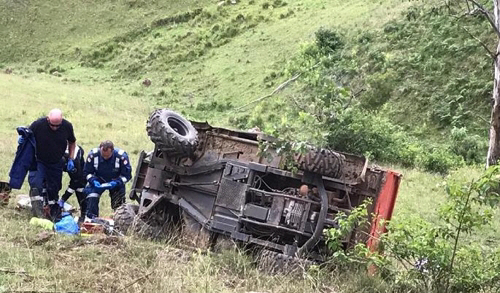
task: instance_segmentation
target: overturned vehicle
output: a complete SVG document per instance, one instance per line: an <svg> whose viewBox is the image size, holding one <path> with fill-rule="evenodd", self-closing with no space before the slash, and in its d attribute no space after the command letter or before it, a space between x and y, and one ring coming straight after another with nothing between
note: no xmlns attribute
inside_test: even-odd
<svg viewBox="0 0 500 293"><path fill-rule="evenodd" d="M147 123L147 133L155 145L154 152L141 153L133 182L130 198L138 201L139 205L126 204L115 212L115 227L125 233L131 229L140 229L153 237L169 232L168 227L180 227L183 234L199 245L213 246L223 239L263 249L265 253L278 257L300 257L320 261L327 254L323 230L337 226L336 215L341 212L347 214L366 199L371 198L369 225L356 227L344 241L345 248L362 240L375 250L377 235L384 232L383 220L390 220L400 181L400 174L369 166L365 158L349 154L311 147L305 152L294 155L290 164L290 157L279 156L272 148L264 155L259 152L259 143L272 143L274 139L259 132L245 132L213 127L206 123L190 122L175 112L161 108L152 113Z"/></svg>

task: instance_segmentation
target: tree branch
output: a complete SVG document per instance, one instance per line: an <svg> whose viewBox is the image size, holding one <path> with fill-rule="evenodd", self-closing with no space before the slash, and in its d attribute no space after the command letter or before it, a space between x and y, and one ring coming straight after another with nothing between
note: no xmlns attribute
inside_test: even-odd
<svg viewBox="0 0 500 293"><path fill-rule="evenodd" d="M20 270L16 270L5 268L0 268L0 272L8 274L16 274L29 275L24 269Z"/></svg>
<svg viewBox="0 0 500 293"><path fill-rule="evenodd" d="M491 125L491 121L489 121L479 115L475 115L475 116L484 122L489 126Z"/></svg>
<svg viewBox="0 0 500 293"><path fill-rule="evenodd" d="M462 232L462 227L465 215L466 209L468 207L471 196L474 183L474 181L472 181L470 186L468 190L467 197L460 215L458 228L456 229L457 233L454 240L454 244L452 252L452 255L449 267L449 277L448 277L446 282L445 293L448 293L449 286L449 282L453 273L453 267L456 254L458 246L458 242L460 237L460 233Z"/></svg>
<svg viewBox="0 0 500 293"><path fill-rule="evenodd" d="M294 76L281 84L276 88L270 94L263 96L248 103L234 110L234 111L238 111L252 104L260 101L267 98L284 89L290 83L294 81L300 77L302 73L299 73Z"/></svg>
<svg viewBox="0 0 500 293"><path fill-rule="evenodd" d="M494 60L496 60L497 56L497 55L492 52L487 46L485 43L475 36L467 29L465 27L461 26L461 28L465 31L473 38L480 43L481 46L487 51L489 56Z"/></svg>
<svg viewBox="0 0 500 293"><path fill-rule="evenodd" d="M484 6L475 0L468 0L471 2L477 7L468 13L470 14L474 14L477 12L479 12L485 16L497 35L498 38L500 38L500 33L499 29L496 25L494 21L494 17L491 14L491 12L484 8Z"/></svg>
<svg viewBox="0 0 500 293"><path fill-rule="evenodd" d="M279 85L273 92L267 95L254 100L232 111L234 112L238 111L256 102L258 102L265 99L270 97L276 93L284 89L289 84L297 79L305 72L309 70L311 70L318 66L321 63L319 62L314 65L306 70L302 72L297 74L288 80Z"/></svg>

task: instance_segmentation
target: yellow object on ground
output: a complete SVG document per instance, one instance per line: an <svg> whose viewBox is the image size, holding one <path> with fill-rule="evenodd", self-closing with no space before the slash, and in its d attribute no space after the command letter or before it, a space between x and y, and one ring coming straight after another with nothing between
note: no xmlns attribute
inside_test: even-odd
<svg viewBox="0 0 500 293"><path fill-rule="evenodd" d="M31 217L30 224L32 225L40 227L46 230L53 230L54 226L53 222L49 220L45 219L37 218L38 217L33 217L32 219Z"/></svg>

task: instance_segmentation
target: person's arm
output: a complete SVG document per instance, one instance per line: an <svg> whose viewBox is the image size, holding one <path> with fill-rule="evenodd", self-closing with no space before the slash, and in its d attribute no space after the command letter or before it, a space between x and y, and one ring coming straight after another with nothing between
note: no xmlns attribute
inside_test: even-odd
<svg viewBox="0 0 500 293"><path fill-rule="evenodd" d="M74 160L75 156L75 154L76 142L69 142L68 140L68 147L69 155L69 159L70 159Z"/></svg>
<svg viewBox="0 0 500 293"><path fill-rule="evenodd" d="M131 175L131 170L132 170L128 156L129 155L125 152L121 155L120 163L121 167L120 170L120 176L117 180L124 184L130 180L132 176Z"/></svg>
<svg viewBox="0 0 500 293"><path fill-rule="evenodd" d="M68 132L69 130L68 137L68 145L69 157L70 159L74 159L75 155L76 141L76 136L75 138L73 127L71 123L70 122L66 122L68 123Z"/></svg>

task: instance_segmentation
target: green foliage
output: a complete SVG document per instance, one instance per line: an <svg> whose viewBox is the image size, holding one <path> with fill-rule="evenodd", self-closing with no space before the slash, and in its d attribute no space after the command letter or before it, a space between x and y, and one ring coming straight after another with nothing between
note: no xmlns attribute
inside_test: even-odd
<svg viewBox="0 0 500 293"><path fill-rule="evenodd" d="M342 212L336 215L334 221L338 224L336 228L325 229L324 233L328 249L333 252L331 257L334 265L338 268L343 267L347 267L352 270L367 269L371 264L380 267L384 267L388 265L387 260L384 256L370 251L364 243L356 243L352 249L346 250L345 243L355 228L368 224L368 207L372 205L372 200L367 198L363 203L352 209L348 216Z"/></svg>
<svg viewBox="0 0 500 293"><path fill-rule="evenodd" d="M303 141L345 152L363 154L377 161L393 163L411 167L417 166L427 171L445 174L451 169L463 165L465 159L471 163L476 163L475 159L480 158L481 147L471 148L474 139L455 135L453 149L447 145L423 142L403 127L398 125L382 113L367 109L367 105L377 108L383 106L379 99L357 99L350 88L342 84L352 78L345 79L342 74L349 76L352 66L345 57L344 41L339 33L322 28L316 35L316 43L304 46L302 53L289 64L287 71L291 74L301 73L301 94L291 95L286 106L281 108L285 114L279 124L267 131L285 141ZM378 84L378 90L372 90L372 98L380 95L389 97L386 82L391 73L371 75L378 81L370 81L372 85ZM467 149L469 153L463 152L459 145Z"/></svg>
<svg viewBox="0 0 500 293"><path fill-rule="evenodd" d="M424 289L428 292L471 292L500 289L500 275L498 258L500 253L498 247L479 246L477 243L466 240L473 233L479 233L484 229L488 229L493 219L493 214L498 208L500 197L498 193L500 186L500 167L496 166L486 170L479 179L468 183L458 182L449 182L444 186L448 196L446 201L439 209L440 221L436 223L431 223L415 217L398 222L389 226L389 232L383 240L383 244L386 250L386 254L398 262L401 266L384 268L392 273L390 277L401 289L413 288L412 292Z"/></svg>
<svg viewBox="0 0 500 293"><path fill-rule="evenodd" d="M342 48L344 45L343 41L337 32L328 29L322 28L321 28L315 33L315 37L316 45L321 51L327 52L325 53L334 52Z"/></svg>
<svg viewBox="0 0 500 293"><path fill-rule="evenodd" d="M451 131L451 151L455 154L461 156L466 162L471 163L482 163L486 160L484 154L486 154L488 148L487 141L476 134L470 134L466 127L459 128L455 127Z"/></svg>
<svg viewBox="0 0 500 293"><path fill-rule="evenodd" d="M342 241L351 229L366 219L366 205L359 206L348 217L340 213L336 218L339 228L326 230L327 246L334 252L332 257L337 266L346 266L360 268L373 264L377 266L379 274L391 288L391 292L495 292L500 289L500 248L493 246L482 246L468 239L470 235L490 228L495 210L498 210L500 183L500 166L487 169L478 180L466 183L450 181L443 186L447 194L447 201L439 207L439 222L434 223L426 221L416 216L401 219L396 223L389 223L388 232L380 238L380 245L385 251L383 255L369 252L365 245L358 244L352 250L342 251Z"/></svg>
<svg viewBox="0 0 500 293"><path fill-rule="evenodd" d="M343 243L352 231L358 226L362 224L366 223L368 216L368 208L372 203L371 199L365 201L361 204L351 210L348 216L343 211L336 215L334 221L338 226L335 228L326 229L324 232L326 238L326 242L327 246L331 251L336 252L342 252L344 247Z"/></svg>
<svg viewBox="0 0 500 293"><path fill-rule="evenodd" d="M452 153L447 149L440 147L434 147L436 148L429 149L419 154L418 163L424 170L444 174L446 174L450 169L458 167L463 165L463 158Z"/></svg>
<svg viewBox="0 0 500 293"><path fill-rule="evenodd" d="M426 6L414 6L406 12L406 17L389 22L380 33L362 32L356 36L323 27L316 32L314 43L304 45L301 53L288 64L285 74L291 76L300 73L300 94L290 94L288 100L288 121L293 121L292 117L309 116L315 121L299 119L290 124L299 124L294 129L299 131L319 128L322 136L311 135L306 139L310 142L328 146L336 150L367 155L378 161L400 164L411 167L416 166L428 171L445 174L451 169L467 164L477 164L482 162L486 152L487 129L484 124L478 124L474 117L488 113L488 99L491 89L490 63L481 57L483 48L460 27L466 26L481 38L487 38L492 34L481 29L484 20L469 18L458 23L453 13L438 5L430 8ZM433 139L434 134L440 135L437 140ZM452 134L442 138L444 133Z"/></svg>

